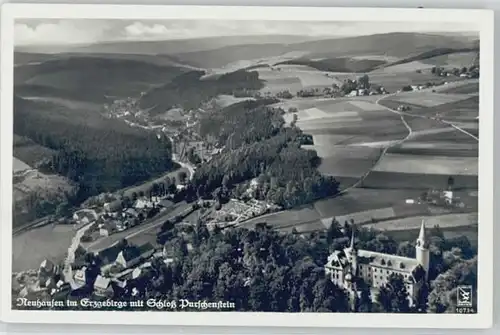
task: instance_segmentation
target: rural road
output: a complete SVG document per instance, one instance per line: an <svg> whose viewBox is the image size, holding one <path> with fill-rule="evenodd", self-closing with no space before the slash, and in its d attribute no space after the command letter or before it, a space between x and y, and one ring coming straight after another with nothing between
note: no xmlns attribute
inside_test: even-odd
<svg viewBox="0 0 500 335"><path fill-rule="evenodd" d="M480 139L476 136L467 131L451 122L439 119L421 115L417 114L415 114L394 110L390 108L380 104L380 100L381 101L389 97L398 95L398 93L391 93L393 94L386 95L382 97L375 101L376 104L388 110L401 116L403 121L403 116L417 117L426 119L430 119L450 126L459 131L471 137L477 141ZM465 82L462 84L466 84L469 82ZM421 92L424 90L419 90L421 91L417 91L417 92ZM409 95L413 92L408 92ZM404 120L405 126L407 125L405 121Z"/></svg>
<svg viewBox="0 0 500 335"><path fill-rule="evenodd" d="M376 100L375 103L376 104L391 112L399 115L403 124L407 128L408 132L406 137L400 140L395 141L390 144L383 149L377 160L371 168L363 175L360 178L357 182L339 191L339 195L343 194L354 188L358 187L368 176L384 157L388 150L394 147L403 143L412 137L413 131L409 124L405 121L403 113L402 115L399 111L393 110L378 103L383 99L397 94L393 93L392 94L386 95Z"/></svg>
<svg viewBox="0 0 500 335"><path fill-rule="evenodd" d="M381 104L381 101L390 97L398 95L398 93L392 93L383 96L379 98L374 103L390 112L399 115L403 124L407 128L408 132L407 136L405 138L393 142L389 145L385 147L372 167L363 175L360 178L357 182L339 191L337 195L341 195L345 193L354 188L358 187L369 175L373 170L381 161L386 154L388 150L394 147L403 143L413 137L413 131L411 127L407 122L404 117L405 116L425 118L430 119L434 119L429 117L395 110ZM473 138L477 141L479 140L477 137L463 129L450 122L442 120L435 120L437 121L446 124L463 133ZM264 219L268 216L276 214L278 212L271 213L267 214L257 217ZM243 225L248 219L239 223L238 225Z"/></svg>

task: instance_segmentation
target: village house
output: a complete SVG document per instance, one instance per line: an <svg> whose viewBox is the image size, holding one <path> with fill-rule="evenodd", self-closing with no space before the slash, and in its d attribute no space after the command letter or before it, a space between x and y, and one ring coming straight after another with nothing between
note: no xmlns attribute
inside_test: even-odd
<svg viewBox="0 0 500 335"><path fill-rule="evenodd" d="M95 221L98 219L94 214L94 213L87 211L78 211L73 214L73 220L75 220L77 224L87 224L91 222Z"/></svg>
<svg viewBox="0 0 500 335"><path fill-rule="evenodd" d="M139 199L138 199L134 202L133 207L134 208L137 210L139 210L147 208L152 208L154 207L154 203L151 201L147 199L143 198Z"/></svg>
<svg viewBox="0 0 500 335"><path fill-rule="evenodd" d="M124 268L129 268L136 265L143 259L149 258L153 255L155 250L153 245L149 243L139 246L129 246L124 250L120 251L116 258L115 263L120 265Z"/></svg>
<svg viewBox="0 0 500 335"><path fill-rule="evenodd" d="M162 199L164 200L161 200L158 204L159 207L164 208L168 208L174 205L174 203L170 200L166 199Z"/></svg>
<svg viewBox="0 0 500 335"><path fill-rule="evenodd" d="M129 208L121 214L123 215L121 216L125 217L134 218L138 218L139 214L139 212L133 208Z"/></svg>
<svg viewBox="0 0 500 335"><path fill-rule="evenodd" d="M65 282L61 280L59 280L55 285L49 292L53 299L62 299L67 296L67 295L71 289L71 288L70 284Z"/></svg>
<svg viewBox="0 0 500 335"><path fill-rule="evenodd" d="M73 278L75 286L71 288L75 290L85 286L87 281L87 277L86 273L87 271L87 267L84 266L76 271L74 276Z"/></svg>
<svg viewBox="0 0 500 335"><path fill-rule="evenodd" d="M42 261L39 267L38 272L38 279L40 283L43 283L56 274L57 270L57 268L55 264L49 260L45 259L46 260Z"/></svg>
<svg viewBox="0 0 500 335"><path fill-rule="evenodd" d="M105 249L99 251L94 254L100 258L101 262L101 273L104 273L106 269L110 267L115 261L117 257L121 250L121 246L119 244L115 244Z"/></svg>
<svg viewBox="0 0 500 335"><path fill-rule="evenodd" d="M98 275L94 283L94 291L95 295L103 297L109 297L113 296L114 292L113 289L111 279Z"/></svg>
<svg viewBox="0 0 500 335"><path fill-rule="evenodd" d="M116 221L112 221L101 225L99 232L100 236L104 236L104 237L108 236L112 234L117 230Z"/></svg>
<svg viewBox="0 0 500 335"><path fill-rule="evenodd" d="M103 209L108 213L120 211L122 208L122 202L119 200L115 200L113 201L112 201L103 205Z"/></svg>

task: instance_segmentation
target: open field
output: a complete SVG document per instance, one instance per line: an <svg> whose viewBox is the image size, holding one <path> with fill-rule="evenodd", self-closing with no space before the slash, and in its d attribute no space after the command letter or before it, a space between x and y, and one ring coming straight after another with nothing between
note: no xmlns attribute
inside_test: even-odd
<svg viewBox="0 0 500 335"><path fill-rule="evenodd" d="M314 232L321 231L325 229L323 224L319 220L315 220L315 221L308 222L294 226L287 226L279 228L275 228L281 232L291 233L295 231L296 231L301 234L309 233Z"/></svg>
<svg viewBox="0 0 500 335"><path fill-rule="evenodd" d="M319 222L320 218L320 215L313 206L306 207L283 211L275 213L264 215L241 223L238 227L250 229L254 227L257 223L264 222L271 226L276 228L280 227L293 226L298 225L302 223L313 222Z"/></svg>
<svg viewBox="0 0 500 335"><path fill-rule="evenodd" d="M14 195L13 199L15 202L23 200L31 194L47 195L50 199L52 196L60 196L67 192L71 191L72 186L68 179L58 175L47 175L34 170L16 178L13 183Z"/></svg>
<svg viewBox="0 0 500 335"><path fill-rule="evenodd" d="M439 97L443 103L439 105L425 107L415 99L412 103L403 102L404 104L410 106L412 109L408 112L412 114L433 117L437 116L448 121L475 121L479 112L479 108L478 97L466 95L455 94L451 95L445 94L440 94L437 96L433 93L433 97ZM400 97L394 96L389 99L384 99L380 101L381 104L392 109L396 109L401 103ZM444 102L446 96L450 96L457 100L448 102ZM426 93L427 97L432 95Z"/></svg>
<svg viewBox="0 0 500 335"><path fill-rule="evenodd" d="M465 226L472 226L478 224L478 213L460 213L458 214L450 214L435 216L418 216L401 219L384 221L378 223L365 225L365 227L372 227L381 230L406 230L417 229L420 227L422 220L425 220L427 227L433 227L437 225L442 228Z"/></svg>
<svg viewBox="0 0 500 335"><path fill-rule="evenodd" d="M462 157L478 157L478 144L470 143L455 143L450 141L432 142L420 142L418 140L413 142L408 141L401 145L392 148L388 150L389 153L398 154L402 154L418 156L422 155L427 156L439 156Z"/></svg>
<svg viewBox="0 0 500 335"><path fill-rule="evenodd" d="M467 99L469 96L461 94L452 94L450 93L446 94L442 93L424 92L411 92L409 93L403 93L399 95L394 97L396 100L406 104L406 103L423 106L424 107L431 107L438 106L444 104L448 104Z"/></svg>
<svg viewBox="0 0 500 335"><path fill-rule="evenodd" d="M418 137L414 140L420 142L437 142L435 141L444 142L449 142L460 143L465 144L463 143L472 144L477 143L477 141L473 139L469 136L459 131L455 131L425 132L420 133Z"/></svg>
<svg viewBox="0 0 500 335"><path fill-rule="evenodd" d="M352 213L353 213L405 205L405 199L411 198L415 199L422 193L418 190L380 189L373 189L355 188L349 190L346 194L333 198L325 199L315 202L314 206L322 218L327 218L346 215Z"/></svg>
<svg viewBox="0 0 500 335"><path fill-rule="evenodd" d="M472 226L468 226L448 227L440 230L444 233L445 238L450 239L460 237L467 237L473 247L477 248L478 244L478 227L473 225ZM407 241L414 241L418 235L420 227L416 229L404 230L387 230L383 233L393 238L398 242Z"/></svg>
<svg viewBox="0 0 500 335"><path fill-rule="evenodd" d="M421 61L410 61L412 62L408 62L400 64L389 66L383 68L383 72L389 74L399 74L403 73L414 72L418 70L424 71L425 70L429 70L433 67L435 66L428 64L427 64ZM381 70L375 70L374 73L376 73Z"/></svg>
<svg viewBox="0 0 500 335"><path fill-rule="evenodd" d="M356 122L334 123L327 123L308 126L303 131L314 136L317 135L343 135L355 137L360 136L369 138L369 142L387 141L404 139L408 135L408 131L399 118L391 118L383 119L382 116L380 120L367 121L355 123ZM360 141L350 141L349 144L354 143L360 143Z"/></svg>
<svg viewBox="0 0 500 335"><path fill-rule="evenodd" d="M422 190L426 190L434 188L439 188L443 189L447 187L447 182L449 175L439 174L406 173L405 173L374 171L362 182L361 187L365 188L380 189ZM455 181L454 188L457 189L478 189L478 179L477 175L454 175L453 177Z"/></svg>
<svg viewBox="0 0 500 335"><path fill-rule="evenodd" d="M428 72L417 73L415 70L405 71L391 71L390 67L381 69L368 73L371 83L383 86L387 91L391 93L395 92L400 89L404 86L411 85L424 85L428 82L437 82L442 81L442 78Z"/></svg>
<svg viewBox="0 0 500 335"><path fill-rule="evenodd" d="M479 91L479 84L480 83L477 82L473 83L469 83L465 85L462 85L454 87L449 87L440 91L441 93L460 94L472 94L476 93L476 95Z"/></svg>
<svg viewBox="0 0 500 335"><path fill-rule="evenodd" d="M45 159L49 159L54 155L54 151L46 147L39 145L27 138L14 134L14 138L13 153L15 158L25 163L30 166L35 166L39 162Z"/></svg>
<svg viewBox="0 0 500 335"><path fill-rule="evenodd" d="M373 220L380 220L392 218L396 215L392 207L388 207L386 208L382 208L364 211L360 212L356 212L345 215L333 216L339 223L344 224L344 222L351 222L352 219L355 224L364 224L372 221ZM331 224L333 217L322 219L322 222L327 229Z"/></svg>
<svg viewBox="0 0 500 335"><path fill-rule="evenodd" d="M388 172L407 173L437 174L452 175L478 175L478 161L477 157L466 157L428 156L420 155L416 156L412 155L394 154L387 154L374 169L376 171Z"/></svg>
<svg viewBox="0 0 500 335"><path fill-rule="evenodd" d="M231 95L219 95L215 100L216 103L219 107L224 108L236 103L249 100L254 100L254 98L246 97L235 97Z"/></svg>
<svg viewBox="0 0 500 335"><path fill-rule="evenodd" d="M318 155L323 159L319 167L319 171L324 174L334 176L360 177L373 167L382 151L376 148L362 147L337 147L313 146L313 149L317 151Z"/></svg>
<svg viewBox="0 0 500 335"><path fill-rule="evenodd" d="M13 237L12 252L13 257L12 262L12 271L15 272L38 268L40 264L44 259L48 259L52 261L56 264L63 261L72 240L76 232L82 226L64 225L55 225L51 224L45 226L27 231Z"/></svg>
<svg viewBox="0 0 500 335"><path fill-rule="evenodd" d="M420 62L433 66L436 66L448 68L455 68L470 67L472 63L476 56L477 52L457 52L449 54L436 56L431 58L424 59Z"/></svg>
<svg viewBox="0 0 500 335"><path fill-rule="evenodd" d="M15 157L13 157L13 172L15 173L23 171L28 170L31 168L30 166L19 159Z"/></svg>

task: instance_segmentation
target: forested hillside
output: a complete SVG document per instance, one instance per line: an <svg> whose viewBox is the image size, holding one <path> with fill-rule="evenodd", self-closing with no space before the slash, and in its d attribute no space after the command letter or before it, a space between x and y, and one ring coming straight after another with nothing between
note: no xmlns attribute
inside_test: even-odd
<svg viewBox="0 0 500 335"><path fill-rule="evenodd" d="M38 144L51 149L57 152L40 168L63 175L78 183L80 189L78 198L83 199L87 196L101 192L115 190L153 177L172 168L170 144L167 139L158 139L155 134L132 128L124 123L114 120L109 120L94 112L83 110L72 110L53 103L39 101L35 102L16 98L14 106L15 113L14 124L14 133L29 138Z"/></svg>
<svg viewBox="0 0 500 335"><path fill-rule="evenodd" d="M263 83L259 78L257 72L249 72L241 70L235 72L224 74L218 77L202 79L206 72L201 71L192 71L177 77L170 82L160 87L154 89L150 91L141 98L140 103L141 107L147 109L151 108L150 114L160 113L176 106L181 107L188 110L200 107L201 103L222 94L231 94L236 91L247 90L257 90L263 87Z"/></svg>
<svg viewBox="0 0 500 335"><path fill-rule="evenodd" d="M215 194L216 199L228 196L228 192L241 182L258 177L264 190L256 197L267 200L288 208L307 203L323 197L334 195L338 190L338 183L334 178L321 175L317 170L320 160L315 151L302 149L301 144L303 134L301 130L295 127L290 128L284 127L284 122L282 116L283 110L261 105L267 103L273 103L270 99L251 102L245 102L234 105L223 110L218 114L209 116L200 122L201 134L214 136L222 143L226 144L226 150L202 166L196 171L192 183L199 194L211 195Z"/></svg>

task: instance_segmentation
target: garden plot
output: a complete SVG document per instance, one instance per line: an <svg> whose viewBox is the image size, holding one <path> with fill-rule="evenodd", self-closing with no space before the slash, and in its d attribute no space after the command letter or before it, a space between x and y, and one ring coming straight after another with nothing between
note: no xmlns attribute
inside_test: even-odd
<svg viewBox="0 0 500 335"><path fill-rule="evenodd" d="M395 154L386 154L373 171L404 173L438 174L447 175L465 175L478 176L478 159L475 157L457 157L413 155Z"/></svg>

